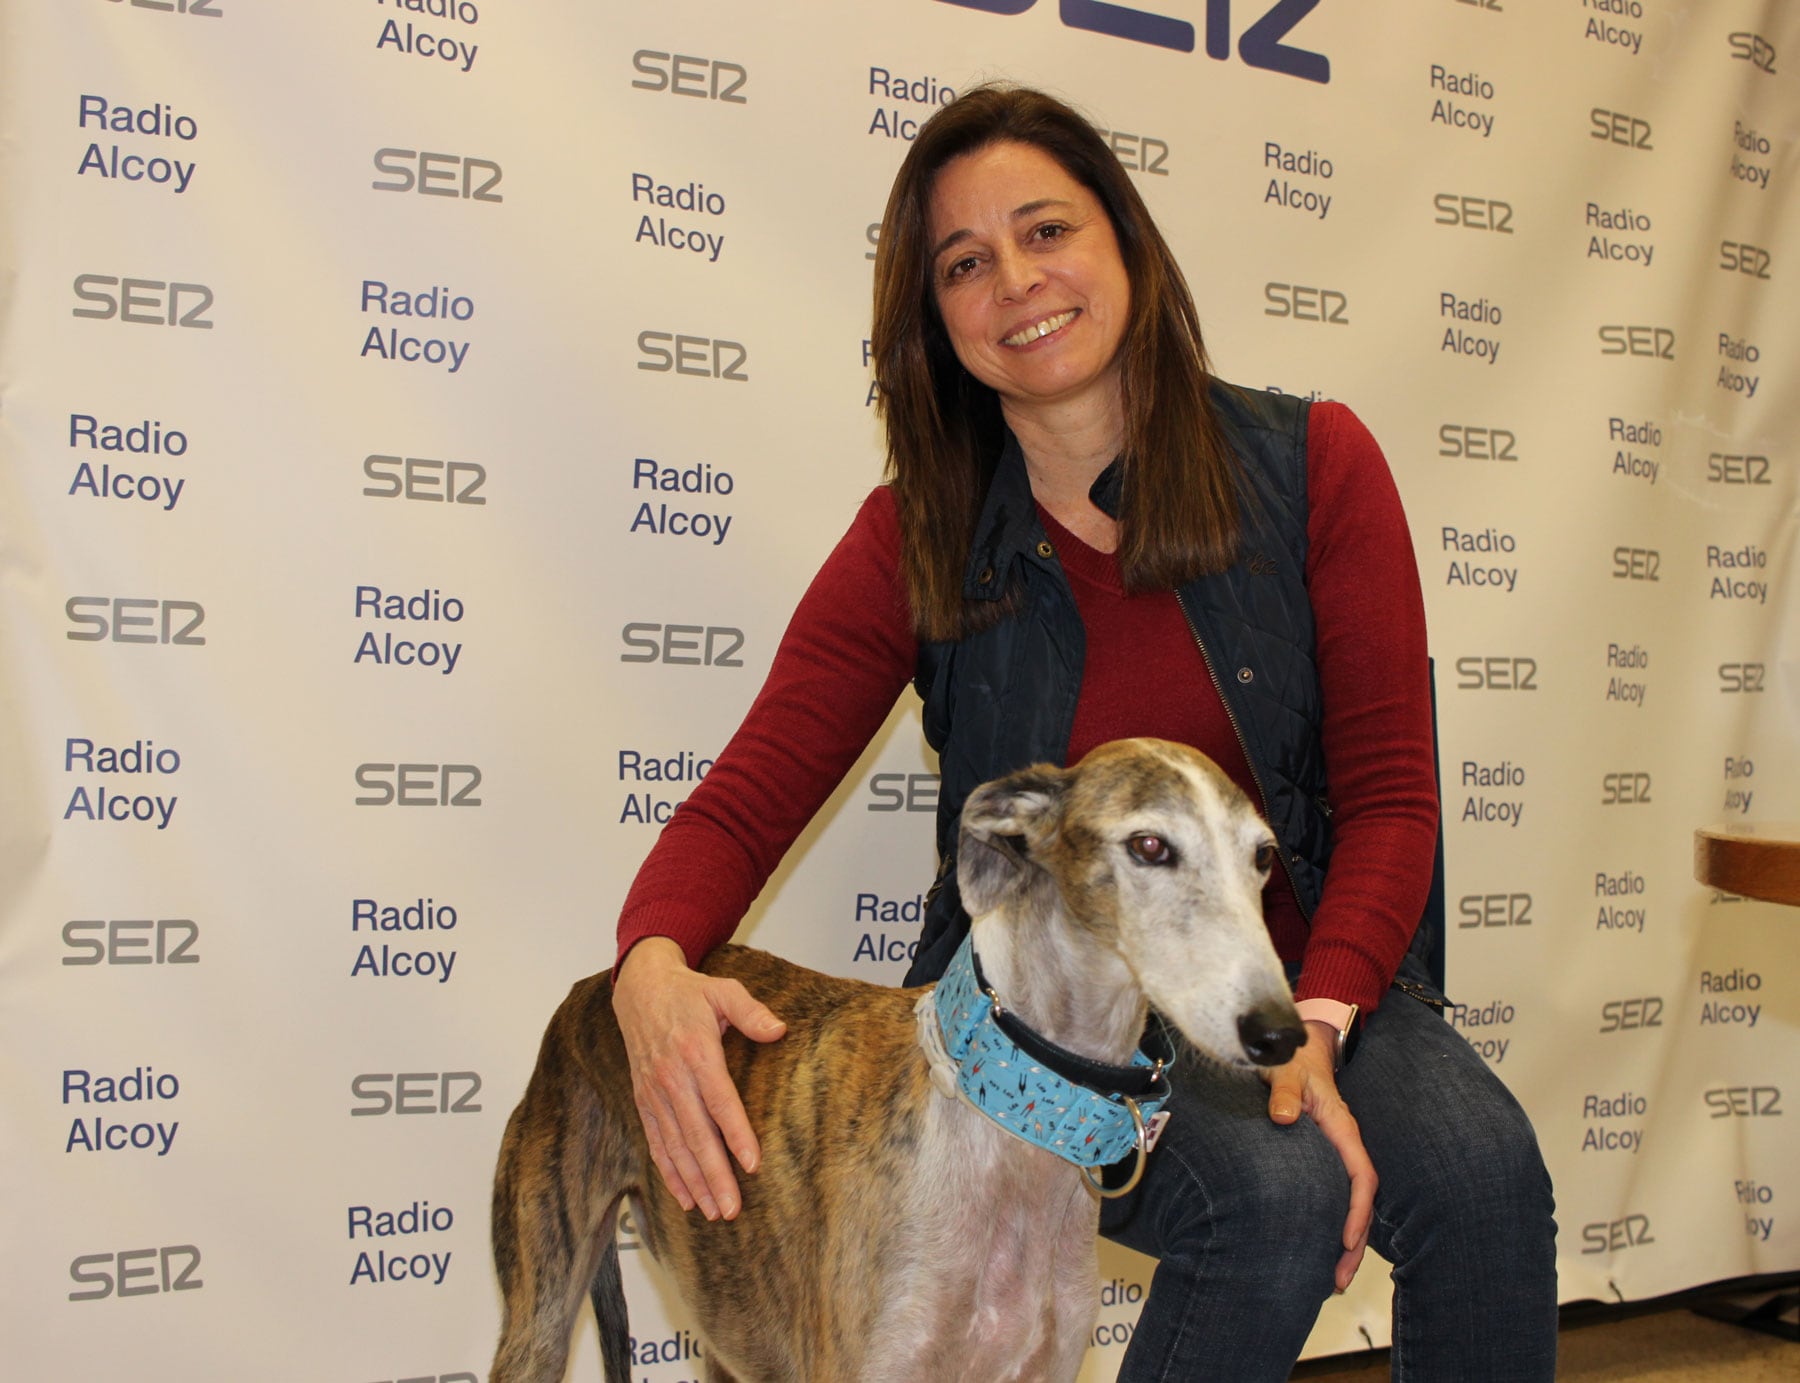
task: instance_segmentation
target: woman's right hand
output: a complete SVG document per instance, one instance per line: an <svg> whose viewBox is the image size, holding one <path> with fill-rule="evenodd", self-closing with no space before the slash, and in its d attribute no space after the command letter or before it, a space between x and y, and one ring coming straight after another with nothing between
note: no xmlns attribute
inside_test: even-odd
<svg viewBox="0 0 1800 1383"><path fill-rule="evenodd" d="M742 1202L726 1149L728 1144L745 1173L754 1173L760 1164L760 1148L724 1062L721 1034L732 1026L759 1043L777 1040L786 1032L785 1024L735 980L718 979L690 969L678 944L666 937L648 937L635 945L613 975L613 1006L630 1062L634 1093L653 1159L669 1190L686 1211L698 1206L708 1220L735 1218Z"/></svg>

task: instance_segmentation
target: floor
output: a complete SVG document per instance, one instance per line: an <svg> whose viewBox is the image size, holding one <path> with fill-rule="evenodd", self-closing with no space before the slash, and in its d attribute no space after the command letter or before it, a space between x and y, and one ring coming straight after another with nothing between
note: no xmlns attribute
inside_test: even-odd
<svg viewBox="0 0 1800 1383"><path fill-rule="evenodd" d="M1796 1336L1796 1298L1790 1290L1778 1326L1783 1336L1708 1317L1683 1305L1656 1309L1565 1308L1557 1373L1558 1383L1796 1383L1800 1378L1800 1336ZM1340 1380L1374 1383L1389 1376L1388 1354L1386 1350L1303 1363L1291 1377L1311 1383L1336 1383ZM1768 1293L1747 1297L1722 1297L1699 1303L1703 1310L1720 1309L1733 1316L1765 1302Z"/></svg>

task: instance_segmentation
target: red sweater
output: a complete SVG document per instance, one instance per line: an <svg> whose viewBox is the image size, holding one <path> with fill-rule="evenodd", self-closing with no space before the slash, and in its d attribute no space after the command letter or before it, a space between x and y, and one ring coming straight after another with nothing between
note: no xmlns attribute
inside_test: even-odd
<svg viewBox="0 0 1800 1383"><path fill-rule="evenodd" d="M1396 488L1380 450L1360 421L1343 405L1322 402L1311 409L1308 443L1308 551L1305 578L1315 617L1334 848L1321 902L1309 926L1280 868L1263 898L1271 935L1282 960L1305 962L1296 997L1330 997L1374 1011L1405 952L1429 886L1437 818L1423 605L1413 550ZM680 943L691 965L728 940L785 852L864 750L909 682L917 655L900 568L898 515L887 487L876 488L803 597L775 656L767 681L731 741L661 834L628 893L619 924L619 958L645 936L666 936ZM1256 801L1255 781L1172 593L1124 594L1115 557L1085 546L1040 509L1040 517L1061 559L1086 628L1087 654L1067 763L1106 740L1145 734L1193 744L1209 755Z"/></svg>

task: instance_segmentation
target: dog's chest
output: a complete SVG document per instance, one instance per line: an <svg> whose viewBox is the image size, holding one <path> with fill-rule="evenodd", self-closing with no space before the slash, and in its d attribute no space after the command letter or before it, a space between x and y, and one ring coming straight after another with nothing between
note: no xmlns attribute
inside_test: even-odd
<svg viewBox="0 0 1800 1383"><path fill-rule="evenodd" d="M976 1357L971 1377L996 1378L1010 1376L1004 1364L1010 1359L1015 1367L1037 1351L1023 1346L1054 1347L1058 1328L1075 1316L1083 1330L1097 1294L1091 1265L1094 1228L1083 1221L1074 1232L1016 1212L999 1217L975 1268L969 1327L969 1346ZM1078 1290L1072 1291L1070 1279L1078 1281Z"/></svg>
<svg viewBox="0 0 1800 1383"><path fill-rule="evenodd" d="M1095 1249L1097 1210L1073 1168L1004 1134L970 1136L963 1131L953 1174L943 1162L917 1189L929 1206L905 1270L898 1274L870 1356L869 1378L1038 1382L1071 1379L1079 1365L1098 1306Z"/></svg>

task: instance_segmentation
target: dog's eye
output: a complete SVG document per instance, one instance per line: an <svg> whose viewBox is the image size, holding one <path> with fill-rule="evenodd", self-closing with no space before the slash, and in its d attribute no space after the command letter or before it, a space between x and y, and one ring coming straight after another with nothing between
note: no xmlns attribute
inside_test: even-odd
<svg viewBox="0 0 1800 1383"><path fill-rule="evenodd" d="M1275 862L1276 856L1276 846L1271 842L1264 842L1258 846L1255 855L1255 865L1258 871L1265 873L1271 870Z"/></svg>
<svg viewBox="0 0 1800 1383"><path fill-rule="evenodd" d="M1127 847L1136 858L1146 864L1163 866L1175 864L1175 852L1166 840L1156 835L1146 833L1132 836L1127 840Z"/></svg>

